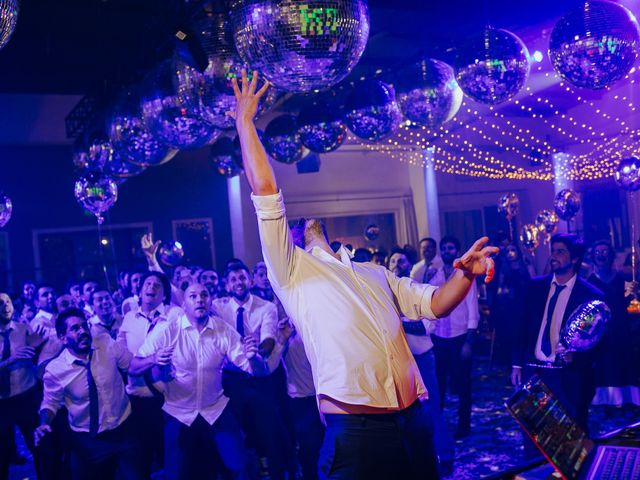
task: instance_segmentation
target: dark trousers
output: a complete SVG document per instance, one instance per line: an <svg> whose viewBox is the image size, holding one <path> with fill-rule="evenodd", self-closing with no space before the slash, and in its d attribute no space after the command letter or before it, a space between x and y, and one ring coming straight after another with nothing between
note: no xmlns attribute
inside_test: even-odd
<svg viewBox="0 0 640 480"><path fill-rule="evenodd" d="M316 480L318 477L318 464L319 454L323 439L324 433L324 427L321 421L315 395L310 397L294 398L290 398L290 410L294 428L295 437L299 447L299 454L298 456L304 480Z"/></svg>
<svg viewBox="0 0 640 480"><path fill-rule="evenodd" d="M136 435L140 457L140 464L144 478L150 478L152 471L152 466L155 459L158 466L162 466L164 459L164 415L162 409L163 401L163 397L141 397L131 395L130 399L132 407L132 419L135 425Z"/></svg>
<svg viewBox="0 0 640 480"><path fill-rule="evenodd" d="M325 416L327 426L319 460L319 478L324 479L357 480L424 479L439 479L433 443L433 431L432 418L428 406L416 401L413 405L402 411L386 414L346 415L333 414Z"/></svg>
<svg viewBox="0 0 640 480"><path fill-rule="evenodd" d="M224 465L231 473L236 480L253 478L250 474L240 426L230 408L228 406L212 426L205 419L199 415L189 427L172 416L165 414L165 480L173 480L215 478L214 463L213 458L216 452ZM205 472L209 472L211 476L207 477Z"/></svg>
<svg viewBox="0 0 640 480"><path fill-rule="evenodd" d="M467 337L466 334L452 338L443 338L432 335L432 340L434 344L433 350L435 355L436 365L436 373L440 390L440 396L441 408L443 410L448 380L450 377L452 386L459 398L458 415L458 429L470 429L471 405L471 371L472 363L471 358L462 360L461 355L461 351Z"/></svg>
<svg viewBox="0 0 640 480"><path fill-rule="evenodd" d="M112 430L104 431L93 437L89 433L71 431L69 436L70 446L71 478L75 480L109 480L113 479L122 480L139 480L143 478L141 471L135 436L135 425L130 417L118 427Z"/></svg>
<svg viewBox="0 0 640 480"><path fill-rule="evenodd" d="M38 388L34 387L25 392L6 399L0 399L0 479L4 480L8 479L9 471L9 462L12 452L10 446L14 445L15 425L19 428L29 449L34 455L36 471L40 471L39 455L34 446L34 438L33 433L39 424L39 419L38 412L41 398Z"/></svg>
<svg viewBox="0 0 640 480"><path fill-rule="evenodd" d="M274 373L266 377L252 377L243 372L223 371L223 385L225 394L231 399L230 404L241 424L243 429L250 438L254 437L256 441L258 452L264 452L268 460L270 477L274 480L281 480L285 478L285 472L289 470L294 457L292 442L285 423L282 401L286 384L283 378L284 370L281 365Z"/></svg>
<svg viewBox="0 0 640 480"><path fill-rule="evenodd" d="M70 478L69 467L69 454L68 450L69 440L71 433L68 422L68 411L63 407L57 413L52 424L52 431L43 438L36 450L40 459L41 470L38 476L38 480L65 480Z"/></svg>

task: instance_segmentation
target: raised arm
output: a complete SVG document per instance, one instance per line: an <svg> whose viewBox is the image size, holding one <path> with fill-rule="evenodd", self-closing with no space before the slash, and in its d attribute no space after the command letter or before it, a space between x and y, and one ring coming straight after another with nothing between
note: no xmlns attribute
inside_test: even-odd
<svg viewBox="0 0 640 480"><path fill-rule="evenodd" d="M238 85L237 79L233 78L232 82L237 102L235 112L230 113L235 119L237 129L241 147L243 164L246 176L253 193L258 196L272 195L278 192L275 176L265 150L258 136L254 121L260 99L268 89L269 85L267 81L256 93L258 74L254 70L251 82L248 82L246 71L243 69L241 89Z"/></svg>

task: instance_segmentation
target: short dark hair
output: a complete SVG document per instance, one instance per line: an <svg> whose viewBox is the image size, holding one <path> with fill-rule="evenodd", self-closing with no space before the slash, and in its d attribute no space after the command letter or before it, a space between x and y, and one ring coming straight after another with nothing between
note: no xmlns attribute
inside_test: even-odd
<svg viewBox="0 0 640 480"><path fill-rule="evenodd" d="M55 287L52 284L44 282L39 284L36 287L36 297L40 295L39 294L40 289L45 288L49 288L53 290L55 295L56 291Z"/></svg>
<svg viewBox="0 0 640 480"><path fill-rule="evenodd" d="M163 287L164 298L163 299L163 303L167 305L171 303L171 284L168 278L164 273L155 271L148 271L143 274L140 283L140 290L146 280L150 277L156 277L161 283Z"/></svg>
<svg viewBox="0 0 640 480"><path fill-rule="evenodd" d="M214 273L219 276L218 272L215 269L211 268L209 269L202 269L201 273L200 271L197 278L198 283L202 282L201 281L202 274L209 271L215 272Z"/></svg>
<svg viewBox="0 0 640 480"><path fill-rule="evenodd" d="M451 235L444 235L440 241L440 249L442 249L443 245L447 243L451 243L455 246L457 251L460 252L461 250L461 244L459 240L455 237Z"/></svg>
<svg viewBox="0 0 640 480"><path fill-rule="evenodd" d="M95 294L102 292L107 292L113 299L111 292L105 288L102 288L98 287L95 291L90 294L89 301L89 305L93 305Z"/></svg>
<svg viewBox="0 0 640 480"><path fill-rule="evenodd" d="M67 320L70 318L75 317L83 319L85 322L87 319L85 313L83 310L76 307L70 307L59 314L56 319L55 326L56 332L59 337L65 336L67 329Z"/></svg>
<svg viewBox="0 0 640 480"><path fill-rule="evenodd" d="M556 243L560 243L564 244L569 252L571 260L577 259L578 260L574 266L575 271L579 270L585 254L585 247L583 242L577 234L571 234L559 233L561 234L556 234L551 237L550 245Z"/></svg>
<svg viewBox="0 0 640 480"><path fill-rule="evenodd" d="M306 246L304 236L305 227L308 220L302 216L291 228L292 240L295 245L305 250ZM326 241L329 242L326 227L323 221L320 221L322 233Z"/></svg>
<svg viewBox="0 0 640 480"><path fill-rule="evenodd" d="M228 263L224 273L224 278L228 278L229 274L233 272L236 272L242 270L246 271L251 276L251 272L246 264L240 260L237 261L232 263Z"/></svg>
<svg viewBox="0 0 640 480"><path fill-rule="evenodd" d="M352 260L354 262L359 263L363 263L371 261L372 257L372 254L368 249L364 248L357 248L354 253Z"/></svg>
<svg viewBox="0 0 640 480"><path fill-rule="evenodd" d="M436 240L430 237L423 237L423 238L419 240L418 244L419 246L422 242L426 242L424 241L431 243L435 248L437 245L437 244Z"/></svg>
<svg viewBox="0 0 640 480"><path fill-rule="evenodd" d="M604 246L608 247L608 256L609 262L613 262L615 258L615 252L612 244L609 240L603 239L595 242L594 243L592 247L594 251L597 246Z"/></svg>

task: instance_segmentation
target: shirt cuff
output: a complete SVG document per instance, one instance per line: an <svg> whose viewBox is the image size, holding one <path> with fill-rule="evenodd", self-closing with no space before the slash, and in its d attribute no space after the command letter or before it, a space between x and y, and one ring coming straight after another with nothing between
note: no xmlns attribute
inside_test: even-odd
<svg viewBox="0 0 640 480"><path fill-rule="evenodd" d="M257 216L259 220L275 220L281 218L285 215L285 207L282 194L283 192L279 191L275 194L260 196L251 194L251 198L254 204Z"/></svg>
<svg viewBox="0 0 640 480"><path fill-rule="evenodd" d="M425 318L431 320L436 320L437 318L433 312L431 308L432 296L437 289L438 288L432 285L425 284L425 288L420 302L420 318Z"/></svg>

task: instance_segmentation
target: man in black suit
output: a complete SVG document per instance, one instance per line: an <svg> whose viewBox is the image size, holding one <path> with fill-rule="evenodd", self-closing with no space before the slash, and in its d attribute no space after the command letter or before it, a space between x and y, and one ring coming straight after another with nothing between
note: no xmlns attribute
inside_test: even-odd
<svg viewBox="0 0 640 480"><path fill-rule="evenodd" d="M556 360L558 343L561 332L573 311L583 303L593 300L604 300L603 293L577 275L584 255L584 246L579 238L572 234L557 234L551 238L550 263L552 274L544 277L535 278L530 281L526 295L523 314L516 322L511 380L514 387L519 385L536 372L565 406L578 423L586 429L587 425L588 409L595 392L593 372L594 351L567 354L565 366L557 366Z"/></svg>

